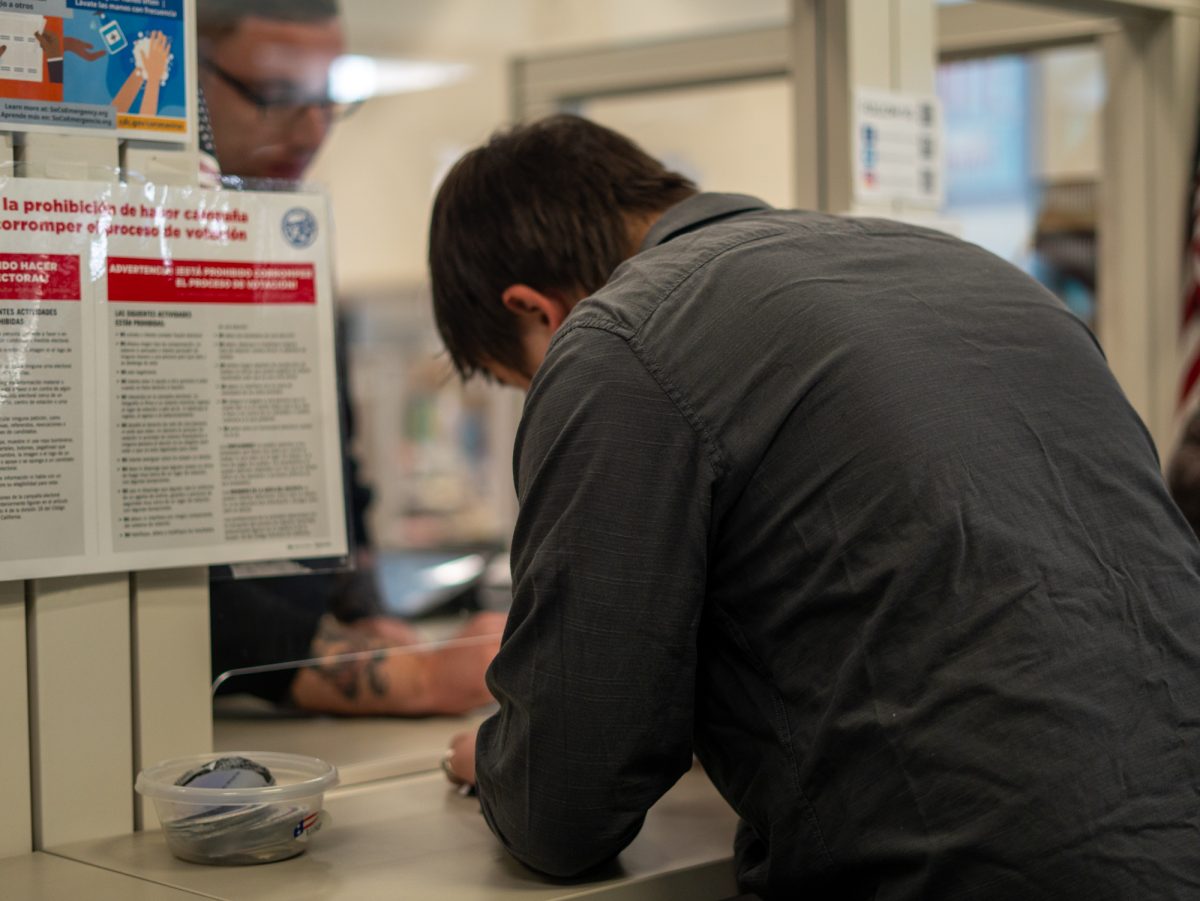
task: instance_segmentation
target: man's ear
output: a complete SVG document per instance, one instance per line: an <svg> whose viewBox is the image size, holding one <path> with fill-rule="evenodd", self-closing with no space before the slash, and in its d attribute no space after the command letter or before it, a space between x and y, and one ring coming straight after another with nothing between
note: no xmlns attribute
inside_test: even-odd
<svg viewBox="0 0 1200 901"><path fill-rule="evenodd" d="M531 317L539 324L549 329L550 333L556 332L570 311L570 307L564 300L541 292L525 284L512 284L502 293L502 302L508 311L519 317Z"/></svg>

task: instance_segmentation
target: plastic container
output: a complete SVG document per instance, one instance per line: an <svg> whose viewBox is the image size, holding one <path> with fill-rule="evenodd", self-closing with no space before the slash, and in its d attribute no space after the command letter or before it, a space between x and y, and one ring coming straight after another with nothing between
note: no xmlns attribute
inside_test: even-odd
<svg viewBox="0 0 1200 901"><path fill-rule="evenodd" d="M304 852L310 837L321 825L325 815L322 811L324 793L339 781L335 766L317 758L284 753L239 751L206 754L168 760L140 771L134 787L143 796L152 799L170 851L183 860L206 864L233 865L257 864L290 858ZM184 774L221 756L245 757L269 769L275 780L275 785L235 788L209 788L174 784Z"/></svg>

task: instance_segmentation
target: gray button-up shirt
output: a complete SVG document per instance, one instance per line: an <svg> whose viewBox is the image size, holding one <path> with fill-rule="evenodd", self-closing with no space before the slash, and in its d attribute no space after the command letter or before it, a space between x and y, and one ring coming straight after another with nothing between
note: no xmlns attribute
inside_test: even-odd
<svg viewBox="0 0 1200 901"><path fill-rule="evenodd" d="M521 511L514 538L514 609L489 681L502 707L477 740L482 809L515 856L548 873L570 874L612 857L636 834L646 810L690 766L693 751L744 823L737 842L741 883L765 897L851 899L1144 899L1200 896L1200 548L1164 490L1151 440L1117 386L1089 332L1054 298L1013 267L970 244L908 225L777 210L744 196L699 195L669 210L603 289L576 306L556 336L528 394L514 461Z"/></svg>

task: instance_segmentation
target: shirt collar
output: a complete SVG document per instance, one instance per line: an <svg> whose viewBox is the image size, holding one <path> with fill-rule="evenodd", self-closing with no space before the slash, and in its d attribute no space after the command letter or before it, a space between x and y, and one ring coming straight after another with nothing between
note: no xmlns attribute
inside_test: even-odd
<svg viewBox="0 0 1200 901"><path fill-rule="evenodd" d="M717 193L699 193L667 209L648 231L639 250L643 251L672 239L682 233L713 221L744 212L771 209L770 205L759 199L748 195Z"/></svg>

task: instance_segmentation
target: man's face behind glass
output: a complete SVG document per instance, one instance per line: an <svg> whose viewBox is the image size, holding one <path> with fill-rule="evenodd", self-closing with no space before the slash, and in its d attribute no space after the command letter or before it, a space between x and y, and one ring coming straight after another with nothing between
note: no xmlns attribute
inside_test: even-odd
<svg viewBox="0 0 1200 901"><path fill-rule="evenodd" d="M247 15L228 35L202 46L200 76L210 116L217 155L223 174L242 177L299 180L319 149L329 129L328 83L331 64L345 50L340 22L334 18L313 22L294 22Z"/></svg>

